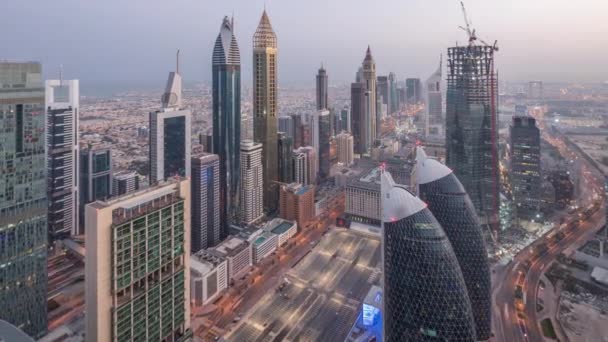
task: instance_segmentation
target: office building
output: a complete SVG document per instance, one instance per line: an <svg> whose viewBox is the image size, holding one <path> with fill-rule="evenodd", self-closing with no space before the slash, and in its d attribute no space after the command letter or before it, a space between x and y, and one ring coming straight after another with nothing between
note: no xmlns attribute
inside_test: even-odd
<svg viewBox="0 0 608 342"><path fill-rule="evenodd" d="M185 341L193 335L190 329L190 267L189 263L190 237L190 180L162 182L148 189L107 201L99 201L87 205L85 211L87 231L85 235L86 254L85 259L85 311L86 341L98 342L142 340L151 341Z"/></svg>
<svg viewBox="0 0 608 342"><path fill-rule="evenodd" d="M277 129L277 89L277 39L265 10L264 11L253 38L253 59L254 63L253 74L253 102L254 124L254 142L262 144L262 160L264 181L263 185L264 195L264 207L267 212L271 213L277 210L278 196L278 187L276 183L278 176Z"/></svg>
<svg viewBox="0 0 608 342"><path fill-rule="evenodd" d="M123 171L113 175L113 185L112 196L119 196L123 195L139 190L139 174L135 171Z"/></svg>
<svg viewBox="0 0 608 342"><path fill-rule="evenodd" d="M351 133L351 118L350 109L347 105L341 110L340 114L340 118L339 123L340 121L340 126L338 127L337 132L344 131Z"/></svg>
<svg viewBox="0 0 608 342"><path fill-rule="evenodd" d="M228 277L228 268L226 259L212 254L205 250L202 250L190 256L190 274L191 304L195 306L200 306L209 304L213 302L227 289L229 284Z"/></svg>
<svg viewBox="0 0 608 342"><path fill-rule="evenodd" d="M308 181L300 184L317 184L317 177L319 168L318 165L318 156L316 150L311 146L305 146L293 151L296 154L303 153L306 157L305 169L303 171L306 172L305 176L302 174L302 169L299 168L300 164L294 164L294 181L298 181L304 178Z"/></svg>
<svg viewBox="0 0 608 342"><path fill-rule="evenodd" d="M292 139L292 141L295 137L295 130L294 121L292 116L283 116L278 118L278 132L282 132L286 134L286 136Z"/></svg>
<svg viewBox="0 0 608 342"><path fill-rule="evenodd" d="M364 119L362 128L366 130L365 140L361 142L366 152L370 149L377 137L380 137L380 118L377 109L376 71L376 66L372 56L370 47L368 46L364 60L362 64L361 77L360 81L363 85L364 91Z"/></svg>
<svg viewBox="0 0 608 342"><path fill-rule="evenodd" d="M201 153L192 157L192 176L191 183L192 187L191 191L192 203L192 239L191 248L192 253L217 245L221 240L220 201L220 160L218 155L205 153Z"/></svg>
<svg viewBox="0 0 608 342"><path fill-rule="evenodd" d="M318 154L319 168L317 178L321 182L329 176L330 166L331 166L329 152L330 152L331 126L330 120L331 120L330 112L327 110L321 110L311 116L310 125L310 129L312 140L312 146Z"/></svg>
<svg viewBox="0 0 608 342"><path fill-rule="evenodd" d="M364 83L351 83L351 131L354 137L355 153L362 155L368 152L368 143L369 138L368 134L368 130L366 126L366 93Z"/></svg>
<svg viewBox="0 0 608 342"><path fill-rule="evenodd" d="M308 174L308 170L307 157L306 153L296 150L292 151L292 178L293 182L305 185L309 184Z"/></svg>
<svg viewBox="0 0 608 342"><path fill-rule="evenodd" d="M513 197L515 204L517 218L531 221L535 220L540 222L541 214L541 197L542 193L541 188L542 183L541 170L541 146L540 131L534 118L523 116L514 116L510 128L510 170L509 174L510 178Z"/></svg>
<svg viewBox="0 0 608 342"><path fill-rule="evenodd" d="M436 160L428 158L421 147L417 147L416 155L416 172L419 198L427 204L429 209L442 227L451 244L463 274L469 298L476 327L477 341L485 341L490 339L491 335L492 300L490 270L483 233L473 205L464 188L451 170Z"/></svg>
<svg viewBox="0 0 608 342"><path fill-rule="evenodd" d="M316 76L316 106L317 110L323 110L329 108L328 103L328 75L322 64Z"/></svg>
<svg viewBox="0 0 608 342"><path fill-rule="evenodd" d="M203 132L199 133L199 145L201 145L203 151L209 153L213 153L213 136L212 132L208 131L204 133Z"/></svg>
<svg viewBox="0 0 608 342"><path fill-rule="evenodd" d="M294 148L299 148L303 146L305 146L304 141L304 125L302 119L302 115L300 114L293 114L289 116L292 118L293 130L293 137Z"/></svg>
<svg viewBox="0 0 608 342"><path fill-rule="evenodd" d="M81 233L78 228L78 179L79 171L78 164L79 146L78 139L79 91L79 80L61 80L46 80L45 103L47 126L47 177L49 209L48 216L48 227L49 235L52 239L56 239Z"/></svg>
<svg viewBox="0 0 608 342"><path fill-rule="evenodd" d="M380 226L381 211L380 198L380 181L381 169L376 166L369 166L361 173L348 180L345 189L345 213L350 216L352 221L376 226Z"/></svg>
<svg viewBox="0 0 608 342"><path fill-rule="evenodd" d="M284 183L289 183L292 181L293 173L293 163L292 159L293 149L292 139L282 132L279 132L277 140L278 146L278 177L279 177L278 181Z"/></svg>
<svg viewBox="0 0 608 342"><path fill-rule="evenodd" d="M238 222L240 203L240 148L242 123L248 121L247 113L241 113L241 79L240 54L234 31L233 23L228 17L224 17L213 51L212 81L213 103L213 153L219 156L220 168L220 239L224 239L228 234L229 223Z"/></svg>
<svg viewBox="0 0 608 342"><path fill-rule="evenodd" d="M252 247L252 262L254 265L257 264L272 253L276 251L278 243L278 236L272 233L261 229L257 229L255 233L251 235L249 242Z"/></svg>
<svg viewBox="0 0 608 342"><path fill-rule="evenodd" d="M314 201L315 193L314 186L308 185L304 185L296 183L281 186L280 193L280 217L286 220L296 221L298 226L302 229L315 218L315 205Z"/></svg>
<svg viewBox="0 0 608 342"><path fill-rule="evenodd" d="M79 210L80 232L84 234L84 212L86 204L99 200L106 200L112 196L112 192L113 168L110 148L102 145L90 145L80 149L80 159L79 163L80 169L79 184L80 188L79 193Z"/></svg>
<svg viewBox="0 0 608 342"><path fill-rule="evenodd" d="M0 61L0 144L2 151L0 155L0 187L2 191L0 197L0 265L0 306L0 319L12 324L37 339L47 332L47 219L48 208L47 195L47 177L45 145L45 91L42 79L42 66L36 62L14 62Z"/></svg>
<svg viewBox="0 0 608 342"><path fill-rule="evenodd" d="M425 130L427 137L430 133L430 129L431 125L435 125L442 124L442 112L443 114L442 105L442 93L441 89L442 75L442 64L440 60L439 68L425 81L426 95L426 100Z"/></svg>
<svg viewBox="0 0 608 342"><path fill-rule="evenodd" d="M421 101L421 83L420 79L416 78L410 78L406 79L406 95L407 103L410 104L416 104Z"/></svg>
<svg viewBox="0 0 608 342"><path fill-rule="evenodd" d="M354 158L354 140L351 134L346 132L342 132L336 136L337 146L338 162L344 164L342 165L348 166L352 165Z"/></svg>
<svg viewBox="0 0 608 342"><path fill-rule="evenodd" d="M494 71L494 47L470 45L448 49L448 79L446 121L446 165L452 169L467 191L483 224L498 225L499 193L497 101L498 92L497 81Z"/></svg>
<svg viewBox="0 0 608 342"><path fill-rule="evenodd" d="M399 100L399 96L398 92L396 76L395 74L391 72L388 77L389 87L389 109L388 113L391 114L397 113L399 110L400 105Z"/></svg>
<svg viewBox="0 0 608 342"><path fill-rule="evenodd" d="M381 177L382 207L383 282L384 286L382 313L384 317L383 334L385 341L476 341L475 325L464 279L456 256L448 239L441 226L422 200L414 196L403 186L395 184L389 173L383 172Z"/></svg>
<svg viewBox="0 0 608 342"><path fill-rule="evenodd" d="M253 254L251 245L248 241L232 236L230 236L219 245L207 251L211 254L223 258L227 261L228 269L227 273L228 281L231 282L243 276L250 268L253 264Z"/></svg>
<svg viewBox="0 0 608 342"><path fill-rule="evenodd" d="M241 142L241 193L240 197L241 211L241 222L244 224L251 224L262 218L264 214L263 207L263 198L264 194L263 183L263 166L262 161L263 145L249 140Z"/></svg>
<svg viewBox="0 0 608 342"><path fill-rule="evenodd" d="M389 105L391 100L390 96L388 76L377 76L377 98L380 99L379 103L382 112L387 113L389 112Z"/></svg>
<svg viewBox="0 0 608 342"><path fill-rule="evenodd" d="M173 177L190 177L191 133L191 111L182 108L182 80L179 71L179 50L176 72L170 72L165 91L161 99L162 107L159 111L150 112L149 116L150 128L150 135L149 154L150 168L149 179L151 184Z"/></svg>

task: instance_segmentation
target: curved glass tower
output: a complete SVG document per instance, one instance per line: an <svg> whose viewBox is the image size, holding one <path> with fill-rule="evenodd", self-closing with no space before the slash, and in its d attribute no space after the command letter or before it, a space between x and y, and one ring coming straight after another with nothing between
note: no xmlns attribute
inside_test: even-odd
<svg viewBox="0 0 608 342"><path fill-rule="evenodd" d="M422 201L414 196L402 186L396 185L389 173L383 172L381 181L383 216L383 266L384 288L384 341L474 341L476 336L473 318L464 280L457 259L447 238L440 225Z"/></svg>
<svg viewBox="0 0 608 342"><path fill-rule="evenodd" d="M427 158L422 148L417 147L417 178L420 198L428 204L430 210L443 228L454 250L464 277L475 321L478 341L490 339L491 329L491 281L487 253L481 227L473 205L462 184L450 169L436 160Z"/></svg>
<svg viewBox="0 0 608 342"><path fill-rule="evenodd" d="M213 152L220 157L220 214L221 230L220 239L224 239L227 235L230 220L236 222L239 212L240 180L240 142L241 119L240 96L241 87L240 82L240 54L237 42L234 34L232 21L227 16L223 20L214 48L212 72L213 114Z"/></svg>

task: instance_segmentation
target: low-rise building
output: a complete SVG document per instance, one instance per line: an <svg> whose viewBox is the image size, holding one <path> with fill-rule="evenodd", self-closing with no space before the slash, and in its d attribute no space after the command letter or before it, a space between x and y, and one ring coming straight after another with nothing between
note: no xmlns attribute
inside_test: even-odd
<svg viewBox="0 0 608 342"><path fill-rule="evenodd" d="M245 274L250 267L252 266L253 262L252 248L249 242L240 238L229 236L226 240L216 247L207 250L213 255L225 258L227 260L228 270L228 279L231 281Z"/></svg>
<svg viewBox="0 0 608 342"><path fill-rule="evenodd" d="M280 217L287 220L295 220L300 227L306 226L315 216L315 203L314 205L315 190L313 186L303 185L296 183L281 186L280 193Z"/></svg>
<svg viewBox="0 0 608 342"><path fill-rule="evenodd" d="M191 303L197 306L209 304L219 297L222 292L228 287L228 271L227 260L221 257L211 254L204 249L191 256L190 262L191 284Z"/></svg>
<svg viewBox="0 0 608 342"><path fill-rule="evenodd" d="M278 245L278 235L274 234L270 232L264 231L256 237L252 243L253 255L253 263L256 264L276 250Z"/></svg>
<svg viewBox="0 0 608 342"><path fill-rule="evenodd" d="M278 218L275 218L266 225L264 229L266 231L277 235L277 248L283 245L291 238L297 234L297 230L298 226L297 222L287 220Z"/></svg>

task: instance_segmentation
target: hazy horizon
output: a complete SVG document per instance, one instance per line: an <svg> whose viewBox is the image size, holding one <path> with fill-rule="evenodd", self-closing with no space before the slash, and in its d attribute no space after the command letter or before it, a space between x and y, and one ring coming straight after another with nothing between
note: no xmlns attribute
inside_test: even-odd
<svg viewBox="0 0 608 342"><path fill-rule="evenodd" d="M175 50L181 48L181 71L185 81L210 83L212 50L223 16L234 14L236 36L240 47L244 88L251 82L251 40L264 6L263 0L228 0L220 2L185 0L166 1L152 0L108 0L92 3L73 0L40 1L34 7L30 1L8 0L3 12L4 20L0 22L0 46L6 47L0 58L42 61L46 77L58 77L59 65L63 65L65 78L79 78L83 84L110 84L121 83L163 86L167 73L175 68ZM266 8L279 41L279 85L313 86L317 69L322 62L328 71L331 84L351 83L369 43L380 75L396 72L399 81L409 77L427 78L437 67L440 54L458 41L461 45L466 43L466 34L457 27L464 24L458 0L387 0L372 4L363 0L266 1ZM608 22L603 18L608 12L608 1L581 0L577 2L562 0L514 0L507 2L496 0L467 0L465 5L479 36L491 44L498 39L497 67L503 80L516 81L539 79L549 82L559 81L600 82L608 80L608 46L602 43L608 35Z"/></svg>

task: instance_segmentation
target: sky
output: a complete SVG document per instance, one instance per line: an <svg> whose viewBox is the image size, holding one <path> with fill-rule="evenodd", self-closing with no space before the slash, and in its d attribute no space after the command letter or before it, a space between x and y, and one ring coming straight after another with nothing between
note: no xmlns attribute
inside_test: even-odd
<svg viewBox="0 0 608 342"><path fill-rule="evenodd" d="M427 78L437 67L440 55L457 42L466 43L466 34L457 27L464 23L459 0L138 0L1 0L0 41L0 59L36 60L42 62L46 77L56 78L62 64L65 78L80 78L81 84L136 85L145 84L163 86L168 72L175 68L175 51L181 49L180 70L185 81L210 83L212 50L223 17L234 15L237 39L240 47L244 88L251 82L251 46L252 37L265 5L278 39L279 55L279 86L313 86L315 73L322 62L327 70L332 85L352 82L369 43L376 63L378 74L396 73L399 80L408 77ZM497 67L502 80L521 81L532 80L594 82L608 80L608 0L465 0L468 13L479 37L490 43L498 39Z"/></svg>

